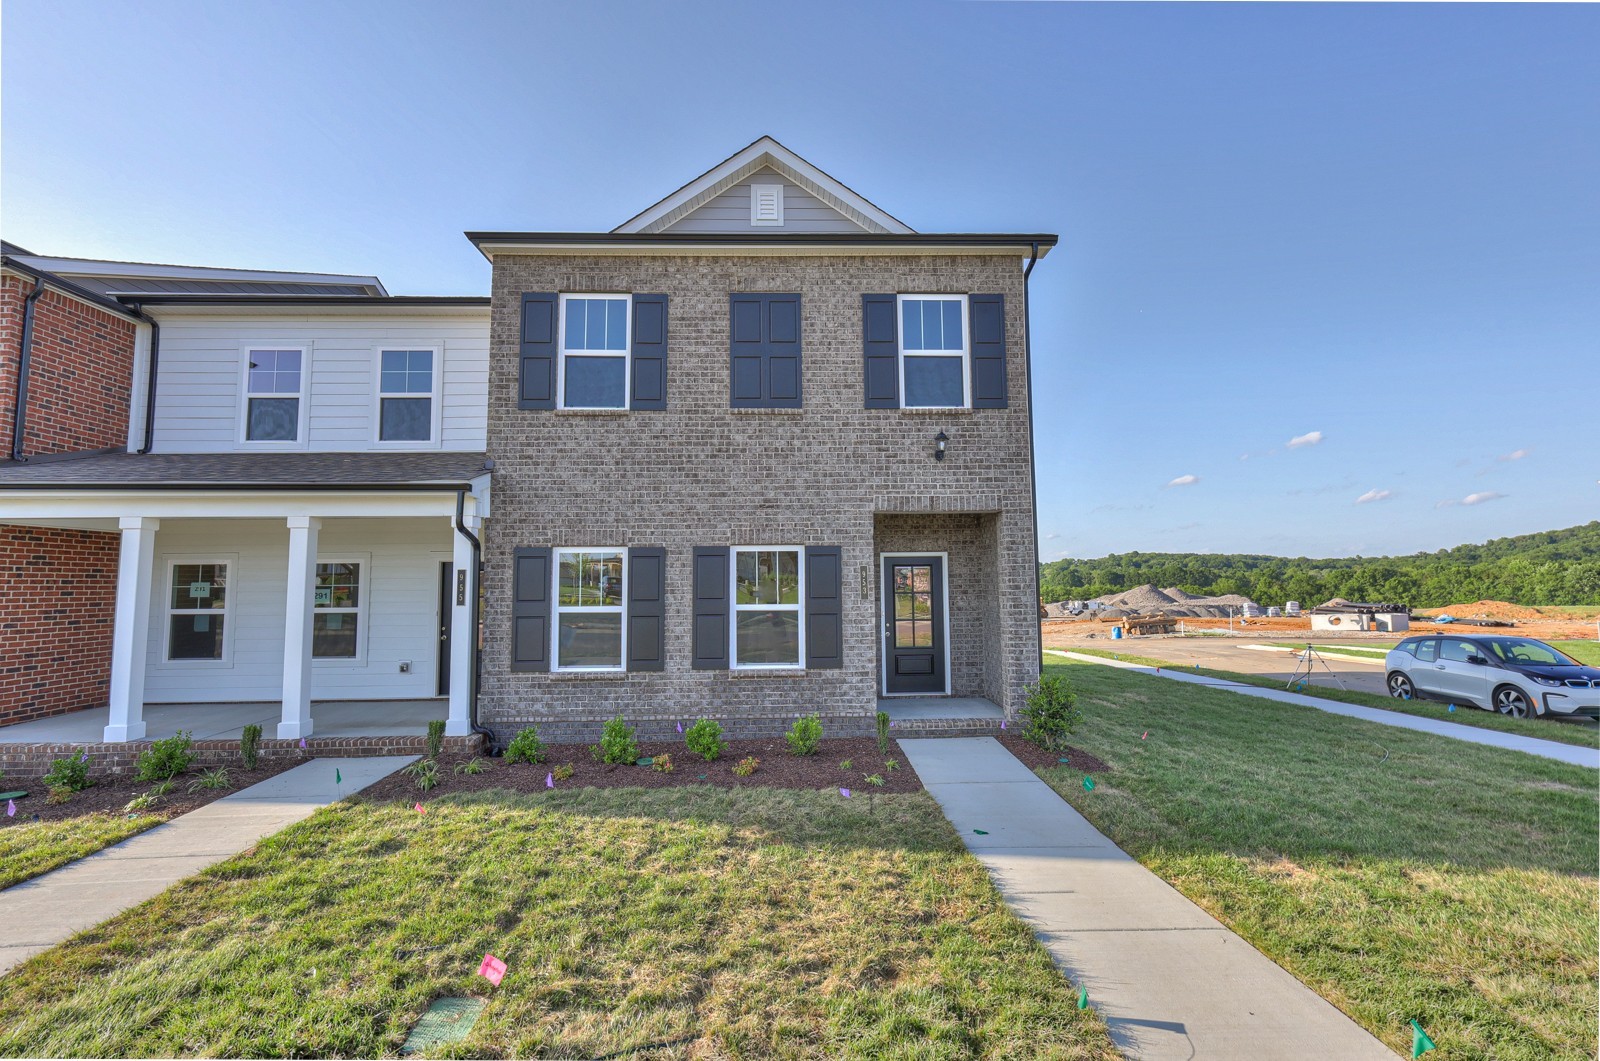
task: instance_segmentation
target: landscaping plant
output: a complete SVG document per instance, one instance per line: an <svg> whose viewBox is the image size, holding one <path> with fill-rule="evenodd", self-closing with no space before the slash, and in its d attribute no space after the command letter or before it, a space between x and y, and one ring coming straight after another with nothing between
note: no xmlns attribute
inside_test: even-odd
<svg viewBox="0 0 1600 1061"><path fill-rule="evenodd" d="M175 782L169 779L153 784L148 794L153 796L160 797L169 795L175 790Z"/></svg>
<svg viewBox="0 0 1600 1061"><path fill-rule="evenodd" d="M476 776L482 773L486 767L485 761L480 757L475 757L468 761L457 764L454 769L457 774Z"/></svg>
<svg viewBox="0 0 1600 1061"><path fill-rule="evenodd" d="M173 778L187 770L192 764L195 757L191 749L193 743L190 731L180 731L174 736L154 742L149 749L139 755L137 762L136 781L164 781Z"/></svg>
<svg viewBox="0 0 1600 1061"><path fill-rule="evenodd" d="M662 753L653 757L652 765L652 769L664 773L670 773L674 771L675 767L669 754Z"/></svg>
<svg viewBox="0 0 1600 1061"><path fill-rule="evenodd" d="M445 731L445 721L441 719L429 720L427 728L427 741L428 759L436 760L441 756Z"/></svg>
<svg viewBox="0 0 1600 1061"><path fill-rule="evenodd" d="M245 770L254 770L258 762L259 743L262 735L261 725L251 724L244 727L241 738L240 752Z"/></svg>
<svg viewBox="0 0 1600 1061"><path fill-rule="evenodd" d="M535 764L545 761L545 746L537 734L536 727L530 725L520 730L505 749L504 758L507 763L522 763Z"/></svg>
<svg viewBox="0 0 1600 1061"><path fill-rule="evenodd" d="M160 800L152 793L148 792L135 797L126 803L122 809L124 814L131 814L149 809L155 806Z"/></svg>
<svg viewBox="0 0 1600 1061"><path fill-rule="evenodd" d="M888 750L889 738L888 734L890 719L887 713L883 711L877 711L876 718L877 736L880 754L887 754Z"/></svg>
<svg viewBox="0 0 1600 1061"><path fill-rule="evenodd" d="M814 714L797 719L786 734L785 738L793 755L804 756L815 754L823 734L823 728L818 715Z"/></svg>
<svg viewBox="0 0 1600 1061"><path fill-rule="evenodd" d="M733 773L741 778L745 778L749 777L755 773L759 765L759 759L754 756L748 756L733 767Z"/></svg>
<svg viewBox="0 0 1600 1061"><path fill-rule="evenodd" d="M884 764L886 771L893 772L899 769L900 765L897 759L889 758L891 759L886 759Z"/></svg>
<svg viewBox="0 0 1600 1061"><path fill-rule="evenodd" d="M219 790L231 787L228 772L225 767L218 767L214 769L202 771L199 777L189 783L188 790L192 793L208 790Z"/></svg>
<svg viewBox="0 0 1600 1061"><path fill-rule="evenodd" d="M439 782L438 766L436 760L430 759L423 759L406 766L404 771L413 778L418 788L423 791L428 791L437 786Z"/></svg>
<svg viewBox="0 0 1600 1061"><path fill-rule="evenodd" d="M565 781L569 779L573 776L575 769L571 763L556 765L551 772L555 780Z"/></svg>
<svg viewBox="0 0 1600 1061"><path fill-rule="evenodd" d="M632 763L636 761L640 756L633 728L628 725L620 714L605 723L599 745L591 746L591 753L597 759L608 764Z"/></svg>
<svg viewBox="0 0 1600 1061"><path fill-rule="evenodd" d="M63 789L68 795L86 789L94 783L88 779L89 757L86 752L80 750L70 757L53 760L50 771L41 779L53 793L56 789Z"/></svg>
<svg viewBox="0 0 1600 1061"><path fill-rule="evenodd" d="M870 775L864 775L864 781L869 785L880 788L885 786L886 782L884 778L878 774L872 774Z"/></svg>
<svg viewBox="0 0 1600 1061"><path fill-rule="evenodd" d="M1045 674L1033 685L1025 689L1025 705L1021 712L1024 722L1023 737L1050 752L1061 752L1067 749L1066 738L1083 719L1082 710L1076 705L1076 696L1066 678L1057 674Z"/></svg>
<svg viewBox="0 0 1600 1061"><path fill-rule="evenodd" d="M699 719L685 733L685 742L690 751L709 762L718 759L727 748L727 742L722 739L722 727L716 721L709 719Z"/></svg>
<svg viewBox="0 0 1600 1061"><path fill-rule="evenodd" d="M853 760L847 759L840 762L839 769L848 771L853 768Z"/></svg>

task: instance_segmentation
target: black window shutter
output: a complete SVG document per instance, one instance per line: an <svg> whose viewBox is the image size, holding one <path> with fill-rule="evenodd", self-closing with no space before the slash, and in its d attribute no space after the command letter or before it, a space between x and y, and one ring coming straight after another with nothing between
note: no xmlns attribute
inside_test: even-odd
<svg viewBox="0 0 1600 1061"><path fill-rule="evenodd" d="M898 326L895 294L863 294L864 375L865 381L865 408L899 408Z"/></svg>
<svg viewBox="0 0 1600 1061"><path fill-rule="evenodd" d="M842 560L840 547L813 547L805 548L806 580L806 647L805 664L808 669L836 669L842 667Z"/></svg>
<svg viewBox="0 0 1600 1061"><path fill-rule="evenodd" d="M551 569L551 550L547 548L518 548L513 551L513 625L511 670L521 672L545 672L550 669Z"/></svg>
<svg viewBox="0 0 1600 1061"><path fill-rule="evenodd" d="M1007 408L1007 378L1005 356L1005 327L1003 295L997 294L981 295L969 295L969 319L970 323L972 403L974 408Z"/></svg>
<svg viewBox="0 0 1600 1061"><path fill-rule="evenodd" d="M556 404L557 313L559 297L553 293L523 293L522 300L518 409L554 409Z"/></svg>
<svg viewBox="0 0 1600 1061"><path fill-rule="evenodd" d="M628 583L627 598L628 650L627 669L631 671L663 671L664 665L665 549L658 547L642 547L628 549Z"/></svg>
<svg viewBox="0 0 1600 1061"><path fill-rule="evenodd" d="M633 298L631 407L635 410L666 410L667 404L667 336L668 296L664 294L635 294Z"/></svg>
<svg viewBox="0 0 1600 1061"><path fill-rule="evenodd" d="M695 547L693 554L693 645L691 665L693 669L728 669L730 600L729 585L729 549L725 547Z"/></svg>
<svg viewBox="0 0 1600 1061"><path fill-rule="evenodd" d="M798 294L736 293L731 295L730 322L730 406L736 408L802 408L802 371L800 330L801 300Z"/></svg>

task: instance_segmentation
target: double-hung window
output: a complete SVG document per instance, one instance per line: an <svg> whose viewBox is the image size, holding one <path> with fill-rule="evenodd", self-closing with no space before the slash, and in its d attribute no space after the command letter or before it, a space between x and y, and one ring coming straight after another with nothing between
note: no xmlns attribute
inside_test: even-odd
<svg viewBox="0 0 1600 1061"><path fill-rule="evenodd" d="M361 563L353 561L319 561L316 567L313 608L313 658L353 659L358 656L358 637L361 607Z"/></svg>
<svg viewBox="0 0 1600 1061"><path fill-rule="evenodd" d="M967 299L961 295L903 295L899 297L900 330L901 390L904 408L964 408L970 405L968 385Z"/></svg>
<svg viewBox="0 0 1600 1061"><path fill-rule="evenodd" d="M382 349L380 353L379 411L379 442L432 442L435 417L435 386L437 378L436 351L431 349Z"/></svg>
<svg viewBox="0 0 1600 1061"><path fill-rule="evenodd" d="M555 549L555 606L553 668L559 670L622 670L624 665L624 597L626 550L621 548Z"/></svg>
<svg viewBox="0 0 1600 1061"><path fill-rule="evenodd" d="M630 351L630 295L563 294L561 298L559 383L560 407L570 409L625 409L629 407Z"/></svg>
<svg viewBox="0 0 1600 1061"><path fill-rule="evenodd" d="M731 657L734 668L802 667L802 602L804 598L804 568L801 549L797 547L739 547L731 550L734 592Z"/></svg>
<svg viewBox="0 0 1600 1061"><path fill-rule="evenodd" d="M167 659L172 660L221 660L224 656L224 633L227 610L228 564L219 562L179 562L171 564L170 593L168 604L168 628Z"/></svg>
<svg viewBox="0 0 1600 1061"><path fill-rule="evenodd" d="M304 349L249 349L247 353L246 387L247 395L243 440L250 442L296 442L299 438L302 387L304 375Z"/></svg>

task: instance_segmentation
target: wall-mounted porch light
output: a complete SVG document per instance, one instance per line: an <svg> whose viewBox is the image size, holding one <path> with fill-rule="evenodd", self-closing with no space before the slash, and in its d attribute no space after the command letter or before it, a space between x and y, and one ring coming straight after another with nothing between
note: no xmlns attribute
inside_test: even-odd
<svg viewBox="0 0 1600 1061"><path fill-rule="evenodd" d="M948 436L941 430L934 439L935 446L934 458L938 461L945 460L947 443L949 442Z"/></svg>

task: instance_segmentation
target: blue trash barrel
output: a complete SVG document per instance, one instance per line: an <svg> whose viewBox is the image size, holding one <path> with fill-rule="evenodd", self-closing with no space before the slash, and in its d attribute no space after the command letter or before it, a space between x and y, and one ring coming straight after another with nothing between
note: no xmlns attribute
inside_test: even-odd
<svg viewBox="0 0 1600 1061"><path fill-rule="evenodd" d="M1123 636L1123 628L1120 626L1112 626L1112 639L1121 639Z"/></svg>

